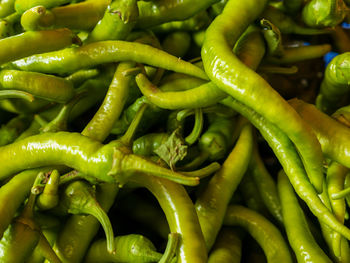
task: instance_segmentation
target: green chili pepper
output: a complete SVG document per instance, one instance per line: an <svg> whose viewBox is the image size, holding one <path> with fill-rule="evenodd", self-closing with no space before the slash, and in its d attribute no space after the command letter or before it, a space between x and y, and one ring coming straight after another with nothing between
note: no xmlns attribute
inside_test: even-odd
<svg viewBox="0 0 350 263"><path fill-rule="evenodd" d="M247 105L273 123L289 136L296 146L301 156L308 175L318 191L322 192L322 153L317 139L312 132L296 112L292 110L286 101L262 78L243 64L238 59L231 51L231 46L246 28L264 9L266 1L249 0L243 2L229 1L221 15L217 16L208 28L202 50L202 56L205 70L211 80L221 89L240 101ZM261 103L261 98L269 103L270 106L266 107L266 103Z"/></svg>
<svg viewBox="0 0 350 263"><path fill-rule="evenodd" d="M14 8L14 6L15 0L2 0L0 4L0 17L2 18L7 16L11 14L15 11Z"/></svg>
<svg viewBox="0 0 350 263"><path fill-rule="evenodd" d="M121 40L126 38L131 31L135 25L138 17L137 0L122 0L120 1L113 1L108 5L106 9L103 17L97 24L93 30L92 30L87 39L86 42L92 42L106 40Z"/></svg>
<svg viewBox="0 0 350 263"><path fill-rule="evenodd" d="M340 191L344 189L345 178L349 170L349 169L333 161L329 166L327 170L327 184L328 196L332 197L333 194ZM330 202L333 213L340 222L344 223L346 207L345 200L343 199L334 200L330 197ZM335 232L333 235L333 240L332 244L334 255L339 258L341 255L341 245L343 237L339 233Z"/></svg>
<svg viewBox="0 0 350 263"><path fill-rule="evenodd" d="M312 128L321 144L322 150L325 155L335 161L347 167L350 167L349 159L347 154L348 150L348 146L347 139L350 132L348 128L320 111L314 106L297 99L289 100L290 105L294 107L297 111L308 123ZM337 137L332 135L337 134Z"/></svg>
<svg viewBox="0 0 350 263"><path fill-rule="evenodd" d="M271 214L278 222L282 224L283 222L282 214L282 210L279 198L277 191L277 187L275 182L265 167L263 162L259 154L256 143L255 144L255 148L254 146L252 156L248 170L248 171L252 176L262 200L267 208Z"/></svg>
<svg viewBox="0 0 350 263"><path fill-rule="evenodd" d="M328 26L332 27L337 25L342 22L345 16L348 11L348 9L343 0L312 0L307 3L304 7L302 11L302 16L303 20L308 26L313 27L324 27Z"/></svg>
<svg viewBox="0 0 350 263"><path fill-rule="evenodd" d="M236 226L240 226L247 230L250 234L259 244L264 251L268 262L293 262L287 245L278 229L275 226L262 216L252 210L249 209L242 206L230 205L232 206L228 206L224 220L224 225Z"/></svg>
<svg viewBox="0 0 350 263"><path fill-rule="evenodd" d="M251 126L248 125L243 128L235 147L227 158L219 171L213 176L208 185L196 201L195 207L207 246L208 250L211 248L221 227L227 206L232 196L248 166L251 155L253 143L252 130Z"/></svg>
<svg viewBox="0 0 350 263"><path fill-rule="evenodd" d="M328 225L333 230L339 232L348 239L350 239L350 231L347 227L340 223L330 211L322 202L318 196L316 191L307 178L306 173L294 145L283 132L246 106L233 99L229 98L222 102L226 105L230 106L248 119L254 126L258 128L260 132L273 150L299 197L306 202L312 213L322 222Z"/></svg>
<svg viewBox="0 0 350 263"><path fill-rule="evenodd" d="M264 11L262 15L261 16L266 19L270 21L276 26L278 27L280 31L284 34L293 34L310 35L321 34L330 33L330 31L326 29L320 29L306 28L299 25L293 21L293 19L276 8L272 7L273 6L268 6Z"/></svg>
<svg viewBox="0 0 350 263"><path fill-rule="evenodd" d="M55 76L42 74L41 73L20 71L14 70L2 70L0 73L0 83L1 89L13 89L20 90L28 92L37 97L46 99L52 101L63 103L68 101L73 98L75 92L74 91L72 83L64 79Z"/></svg>
<svg viewBox="0 0 350 263"><path fill-rule="evenodd" d="M153 177L154 176L140 175L137 174L130 179L139 185L147 188L157 199L167 218L171 232L179 233L181 237L177 251L178 262L189 262L193 263L202 262L207 262L207 255L206 248L203 236L193 204L183 186L164 179Z"/></svg>
<svg viewBox="0 0 350 263"><path fill-rule="evenodd" d="M39 208L43 210L50 209L54 208L59 202L59 198L58 191L60 174L57 170L53 170L50 174L49 176L50 176L46 184L45 184L43 192L39 195L37 199L36 204Z"/></svg>
<svg viewBox="0 0 350 263"><path fill-rule="evenodd" d="M281 171L278 176L278 189L281 200L283 215L283 220L284 224L287 234L289 242L292 247L295 254L297 258L298 262L331 262L331 261L317 244L312 235L309 228L304 214L299 204L292 187L288 180L287 176Z"/></svg>
<svg viewBox="0 0 350 263"><path fill-rule="evenodd" d="M118 252L113 255L107 252L106 247L106 240L99 240L94 242L89 249L84 260L85 263L89 263L98 262L102 263L113 262L117 263L120 262L126 262L145 263L159 261L163 255L157 252L156 252L155 248L151 241L142 235L130 234L131 235L119 236L115 238L116 250Z"/></svg>
<svg viewBox="0 0 350 263"><path fill-rule="evenodd" d="M237 263L241 262L242 242L240 236L236 231L232 229L227 227L223 227L220 231L213 247L211 251L209 256L208 263Z"/></svg>
<svg viewBox="0 0 350 263"><path fill-rule="evenodd" d="M61 49L65 47L69 46L75 43L79 43L79 39L68 29L58 29L56 30L50 30L31 32L27 32L17 35L6 38L0 40L1 51L0 54L0 65L10 61L18 59L35 54Z"/></svg>
<svg viewBox="0 0 350 263"><path fill-rule="evenodd" d="M82 68L90 67L104 63L122 61L134 61L138 63L142 63L186 74L204 79L207 79L206 74L199 68L187 62L180 60L176 57L170 55L163 51L141 43L121 41L116 40L114 41L104 41L92 43L76 48L69 48L55 52L46 53L29 57L12 63L9 66L24 70L29 70L38 72L63 74L76 71ZM35 32L26 32L29 33L37 33ZM2 40L0 40L0 46Z"/></svg>

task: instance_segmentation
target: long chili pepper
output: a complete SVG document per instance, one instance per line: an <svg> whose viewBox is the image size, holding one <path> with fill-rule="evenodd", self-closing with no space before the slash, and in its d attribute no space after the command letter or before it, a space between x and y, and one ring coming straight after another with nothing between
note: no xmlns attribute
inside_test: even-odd
<svg viewBox="0 0 350 263"><path fill-rule="evenodd" d="M291 184L289 183L288 178L282 170L278 176L278 190L281 200L283 215L283 220L289 242L297 258L298 262L331 262L331 261L322 250L318 245L312 235L309 228L304 214L300 206L299 206L297 198L294 192Z"/></svg>
<svg viewBox="0 0 350 263"><path fill-rule="evenodd" d="M116 40L114 41L104 41L92 43L76 48L69 48L55 52L51 52L33 56L10 63L9 66L24 70L47 73L56 73L61 74L73 72L82 68L91 67L103 63L123 61L133 61L167 69L204 79L207 79L206 74L199 68L193 65L163 51L141 43L121 41ZM29 33L37 33L35 32L26 32ZM5 40L0 40L0 43ZM13 61L15 58L11 58Z"/></svg>
<svg viewBox="0 0 350 263"><path fill-rule="evenodd" d="M37 97L46 99L50 101L56 101L54 102L64 103L68 101L73 98L75 91L74 91L72 83L62 78L50 75L40 74L42 73L20 71L14 70L2 70L0 73L0 89L13 89L25 91Z"/></svg>
<svg viewBox="0 0 350 263"><path fill-rule="evenodd" d="M316 108L314 105L309 104L297 99L293 99L289 101L290 105L294 107L304 120L306 120L310 126L313 130L321 144L322 150L326 157L328 157L337 162L349 168L350 168L350 161L348 153L349 151L348 139L350 135L350 130L345 126L318 110ZM337 134L337 137L332 135Z"/></svg>
<svg viewBox="0 0 350 263"><path fill-rule="evenodd" d="M116 40L125 39L131 31L135 25L138 17L137 0L122 0L120 1L112 1L107 7L102 18L90 33L86 41L87 42L91 42L107 40Z"/></svg>
<svg viewBox="0 0 350 263"><path fill-rule="evenodd" d="M301 199L305 201L312 213L322 222L328 225L332 229L340 233L349 240L350 238L350 229L349 229L338 221L328 208L324 205L318 196L316 191L308 179L300 158L294 146L287 136L282 131L252 110L236 100L229 98L222 102L226 105L230 106L248 119L254 126L258 128L260 132L273 150L287 175L296 192Z"/></svg>
<svg viewBox="0 0 350 263"><path fill-rule="evenodd" d="M230 0L227 4L222 14L216 17L206 31L206 37L202 49L202 57L205 70L209 77L218 87L245 104L273 123L289 136L296 146L301 156L308 175L313 184L320 193L322 190L322 183L323 179L322 168L322 162L323 158L320 145L316 138L312 132L300 117L288 104L265 80L243 64L239 60L231 51L231 46L246 28L263 10L267 1L260 1L252 0L240 2ZM237 15L237 10L240 10L241 15ZM270 107L266 107L266 101Z"/></svg>
<svg viewBox="0 0 350 263"><path fill-rule="evenodd" d="M305 23L306 24L311 27L324 27L328 26L333 27L337 25L344 20L348 9L343 0L312 0L307 3L303 8L302 13L302 18Z"/></svg>
<svg viewBox="0 0 350 263"><path fill-rule="evenodd" d="M13 218L16 212L19 208L22 203L28 195L36 177L40 171L49 171L49 169L44 169L40 169L27 170L20 173L16 175L6 184L1 186L0 191L0 211L2 215L0 223L0 237L1 237Z"/></svg>
<svg viewBox="0 0 350 263"><path fill-rule="evenodd" d="M137 83L142 93L154 104L162 108L171 109L205 107L205 106L214 104L228 95L219 89L212 81L182 92L171 90L167 92L164 88L157 89L153 84L148 81L146 77L141 74L139 74L136 78ZM265 52L265 46L262 38L259 32L254 28L249 28L239 40L234 48L237 55L245 64L253 69L257 68Z"/></svg>
<svg viewBox="0 0 350 263"><path fill-rule="evenodd" d="M34 211L36 196L32 188L32 192L30 196L26 205L21 213L10 226L1 240L0 245L1 252L0 255L2 261L15 262L24 262L26 258L30 256L36 245L39 244L43 247L46 253L51 262L56 263L60 262L50 246L46 246L47 242L43 236L38 225L35 221L34 216ZM40 173L35 180L33 187L42 179L41 175L44 175ZM41 244L40 244L39 240L42 240Z"/></svg>
<svg viewBox="0 0 350 263"><path fill-rule="evenodd" d="M4 159L4 164L0 169L1 178L6 178L8 176L24 169L39 167L45 165L65 165L80 171L88 176L95 177L104 182L112 182L123 183L124 172L144 171L155 175L162 176L181 182L191 185L198 185L198 179L186 177L164 168L160 167L155 164L135 155L127 153L123 148L112 143L105 146L98 142L83 136L76 133L62 132L56 133L47 133L33 136L0 148L0 158ZM22 156L19 158L13 158L16 156Z"/></svg>
<svg viewBox="0 0 350 263"><path fill-rule="evenodd" d="M348 66L350 61L349 56L350 53L346 52L337 56L328 64L324 74L324 78L321 84L320 91L316 101L316 104L319 109L328 114L333 113L338 107L345 106L347 102L346 100L348 96Z"/></svg>
<svg viewBox="0 0 350 263"><path fill-rule="evenodd" d="M240 136L234 148L223 164L221 168L212 178L206 188L198 198L195 203L195 207L203 233L207 245L208 251L211 248L221 227L227 206L232 196L247 168L250 160L253 146L252 126L247 125L242 128Z"/></svg>
<svg viewBox="0 0 350 263"><path fill-rule="evenodd" d="M219 0L196 0L192 1L186 0L162 0L157 2L151 1L138 1L139 15L137 26L139 28L147 28L161 24L167 22L177 20L184 20L192 16L201 11L206 9Z"/></svg>
<svg viewBox="0 0 350 263"><path fill-rule="evenodd" d="M247 230L250 234L259 244L264 251L266 258L268 262L293 262L287 245L278 229L271 223L261 215L249 209L242 206L232 205L228 206L226 214L224 220L224 225L233 226L240 226Z"/></svg>
<svg viewBox="0 0 350 263"><path fill-rule="evenodd" d="M20 91L16 90L1 90L0 93L0 100L3 99L17 99L26 100L30 102L32 102L34 99L33 95L27 92Z"/></svg>
<svg viewBox="0 0 350 263"><path fill-rule="evenodd" d="M319 58L324 56L326 54L331 51L332 47L328 44L323 44L319 45L304 46L289 48L285 48L282 56L280 57L270 57L266 58L266 61L270 63L277 64L287 64L299 62L311 59Z"/></svg>
<svg viewBox="0 0 350 263"><path fill-rule="evenodd" d="M207 262L207 255L206 248L203 236L193 204L183 186L164 179L154 177L140 174L136 174L130 179L141 186L146 187L157 199L167 218L171 232L179 233L181 237L177 252L178 262L190 262L192 263Z"/></svg>
<svg viewBox="0 0 350 263"><path fill-rule="evenodd" d="M110 221L105 211L100 206L95 198L94 188L88 186L88 184L83 181L75 181L66 186L62 192L59 198L60 200L59 204L54 210L61 214L67 213L78 214L88 214L94 216L99 221L103 228L106 236L107 242L107 248L108 252L112 254L116 253L115 248L113 229Z"/></svg>
<svg viewBox="0 0 350 263"><path fill-rule="evenodd" d="M16 10L16 12L21 14L25 12L27 10L33 7L42 5L46 8L51 8L65 4L72 2L72 0L14 0L14 7Z"/></svg>
<svg viewBox="0 0 350 263"><path fill-rule="evenodd" d="M202 85L197 88L195 88L180 92L182 93L179 97L176 91L172 92L173 91L163 92L160 90L148 80L146 76L141 73L136 76L136 81L142 93L146 96L149 101L153 103L159 107L167 109L180 109L185 107L190 104L192 108L196 108L199 106L194 103L198 100L200 103L200 107L204 107L212 105L219 101L227 96L227 94L219 89L215 88L215 85L211 82Z"/></svg>
<svg viewBox="0 0 350 263"><path fill-rule="evenodd" d="M238 231L227 227L223 227L218 234L218 236L212 249L209 256L208 263L237 263L241 262L242 244L241 238Z"/></svg>
<svg viewBox="0 0 350 263"><path fill-rule="evenodd" d="M0 64L1 64L35 54L52 51L64 48L73 44L79 43L80 40L68 29L57 29L55 30L48 30L32 32L27 32L17 35L6 38L0 40L0 45L2 46L0 54Z"/></svg>
<svg viewBox="0 0 350 263"><path fill-rule="evenodd" d="M257 144L255 143L252 154L248 171L252 176L257 187L260 195L266 207L274 218L280 223L283 223L282 210L277 190L276 184L272 177L267 170L260 156L258 151Z"/></svg>
<svg viewBox="0 0 350 263"><path fill-rule="evenodd" d="M130 262L139 263L158 262L161 258L163 254L157 253L155 248L151 241L142 235L131 234L129 235L115 237L116 250L119 252L112 255L106 251L106 240L99 240L94 242L89 249L84 260L85 263L89 263L98 262L103 263L112 262L116 263L121 262Z"/></svg>
<svg viewBox="0 0 350 263"><path fill-rule="evenodd" d="M332 197L332 194L340 191L344 189L345 178L349 170L349 169L333 161L329 166L327 170L327 184L328 196ZM343 199L334 200L330 197L330 202L333 213L340 222L344 224L346 207L345 200ZM343 238L340 233L335 232L333 235L333 241L332 243L333 251L336 257L341 257L341 243Z"/></svg>
<svg viewBox="0 0 350 263"><path fill-rule="evenodd" d="M337 256L334 250L333 240L334 232L329 226L320 221L320 225L322 233L323 236L326 242L329 249L330 255L335 262L339 262L340 263L349 261L350 255L350 249L349 244L347 240L343 238L341 240L341 246L340 250L341 254ZM326 207L330 210L333 208L331 208L330 197L329 199L326 183L324 184L324 188L325 190L319 196L322 201Z"/></svg>
<svg viewBox="0 0 350 263"><path fill-rule="evenodd" d="M105 139L109 133L121 113L128 95L128 90L131 79L131 76L124 76L123 72L127 69L134 67L135 64L132 62L123 62L118 65L112 81L110 85L107 93L101 106L94 116L90 121L82 132L82 134L91 137L92 133L94 138L101 141Z"/></svg>

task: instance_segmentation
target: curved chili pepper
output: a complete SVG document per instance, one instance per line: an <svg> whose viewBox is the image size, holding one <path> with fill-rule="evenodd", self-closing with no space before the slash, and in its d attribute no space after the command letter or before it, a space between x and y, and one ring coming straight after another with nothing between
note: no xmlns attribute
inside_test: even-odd
<svg viewBox="0 0 350 263"><path fill-rule="evenodd" d="M116 40L114 41L104 41L92 43L76 48L69 48L55 52L46 53L29 57L22 60L11 62L9 66L24 70L28 70L38 72L63 74L76 71L82 68L91 67L103 63L123 61L133 61L167 69L204 79L207 79L206 74L199 68L189 63L170 55L163 51L141 43L121 41ZM37 33L35 32L26 32L29 33ZM0 42L6 40L0 40ZM15 58L10 59L14 60Z"/></svg>
<svg viewBox="0 0 350 263"><path fill-rule="evenodd" d="M228 206L226 214L224 220L224 225L235 226L240 226L247 230L250 234L259 244L264 251L268 262L293 262L287 245L282 236L280 232L275 226L262 216L252 210L249 209L242 206L232 205Z"/></svg>
<svg viewBox="0 0 350 263"><path fill-rule="evenodd" d="M72 83L62 78L50 75L40 74L42 73L20 71L14 70L2 70L0 73L0 85L1 89L13 89L25 91L37 97L46 99L52 101L63 103L68 101L73 98L75 91L74 91Z"/></svg>
<svg viewBox="0 0 350 263"><path fill-rule="evenodd" d="M324 113L316 109L314 105L309 104L297 99L293 99L289 101L289 102L302 117L303 119L307 121L310 126L313 130L321 144L322 150L325 155L335 161L347 167L350 167L350 161L348 153L349 152L348 148L349 148L347 137L348 139L350 135L350 132L348 128L330 117ZM332 135L337 134L337 137Z"/></svg>
<svg viewBox="0 0 350 263"><path fill-rule="evenodd" d="M253 145L252 127L250 125L246 125L242 130L235 147L227 158L219 171L213 176L208 185L196 201L195 207L207 246L208 250L211 248L221 227L228 204L232 196L248 166L251 156Z"/></svg>
<svg viewBox="0 0 350 263"><path fill-rule="evenodd" d="M56 50L64 48L73 44L79 43L78 38L68 29L57 29L55 30L47 30L43 31L27 32L17 35L6 38L0 40L0 46L2 46L0 54L0 64L1 64L35 54Z"/></svg>
<svg viewBox="0 0 350 263"><path fill-rule="evenodd" d="M180 243L177 250L177 254L178 262L190 262L192 263L207 262L207 257L206 248L203 236L193 204L184 188L180 185L167 180L146 175L135 175L130 179L139 185L147 188L157 199L167 218L171 232L175 232L181 235Z"/></svg>
<svg viewBox="0 0 350 263"><path fill-rule="evenodd" d="M89 249L83 262L89 263L98 262L102 263L113 262L132 262L139 263L158 262L161 258L163 254L157 253L155 248L151 241L142 235L131 234L129 235L115 237L116 251L119 251L113 255L107 252L106 247L106 240L99 240L94 242Z"/></svg>
<svg viewBox="0 0 350 263"><path fill-rule="evenodd" d="M332 195L335 193L340 191L344 189L344 184L346 175L349 171L349 169L333 161L329 166L327 170L327 184L328 196L330 196L330 203L333 213L340 222L344 223L345 218L346 204L344 199L333 200ZM339 258L341 257L341 245L343 237L339 233L335 232L333 235L333 240L332 244L334 255Z"/></svg>
<svg viewBox="0 0 350 263"><path fill-rule="evenodd" d="M88 214L93 216L99 221L103 228L107 239L107 249L110 254L116 254L115 247L113 229L110 221L107 214L101 207L98 203L95 198L94 188L88 186L88 184L83 181L75 181L66 186L59 198L60 200L59 205L54 209L59 213L85 214Z"/></svg>
<svg viewBox="0 0 350 263"><path fill-rule="evenodd" d="M320 45L301 46L299 47L285 48L282 56L280 57L268 57L266 60L271 63L276 64L287 64L299 62L311 59L319 58L324 56L326 54L331 51L331 45L327 44L322 44Z"/></svg>
<svg viewBox="0 0 350 263"><path fill-rule="evenodd" d="M321 84L320 92L317 98L316 103L317 107L321 110L329 114L333 113L338 107L345 106L344 100L346 99L348 92L347 93L348 85L348 66L350 62L349 57L349 53L347 52L337 56L328 64L324 74L324 78Z"/></svg>
<svg viewBox="0 0 350 263"><path fill-rule="evenodd" d="M248 170L248 171L252 176L262 200L267 208L271 214L279 223L283 224L282 210L277 190L276 184L272 177L269 173L264 164L260 156L258 150L256 142L252 152L252 156Z"/></svg>
<svg viewBox="0 0 350 263"><path fill-rule="evenodd" d="M331 261L317 244L309 229L304 213L299 205L291 184L290 184L286 175L281 171L278 176L278 190L281 200L283 215L283 220L284 224L287 234L289 242L293 249L297 258L298 262L305 262L309 261L320 262L326 262L330 263Z"/></svg>
<svg viewBox="0 0 350 263"><path fill-rule="evenodd" d="M231 51L231 46L246 28L263 10L267 1L248 0L243 2L229 1L225 7L223 13L217 17L213 21L206 31L206 36L202 50L202 56L205 70L211 80L221 89L248 106L276 125L291 138L300 153L308 175L318 191L322 192L322 182L323 178L322 169L322 162L323 158L319 143L312 132L296 112L291 109L290 105L262 78L243 64L238 59ZM261 103L261 98L269 103L270 107L266 107L266 103ZM239 13L245 15L239 16L236 10L240 10Z"/></svg>
<svg viewBox="0 0 350 263"><path fill-rule="evenodd" d="M340 233L349 240L350 238L350 229L340 223L330 211L322 202L318 196L316 191L307 178L306 173L294 145L284 133L272 124L246 106L231 98L229 98L222 102L226 105L230 106L248 119L254 126L258 128L260 132L273 150L299 197L306 202L312 213L322 222L328 225L331 229Z"/></svg>
<svg viewBox="0 0 350 263"><path fill-rule="evenodd" d="M329 226L324 223L320 221L320 225L322 232L322 234L324 238L329 249L330 255L334 261L339 262L345 262L349 259L350 253L348 241L344 239L341 240L341 255L337 257L334 252L333 239L334 232ZM327 187L325 183L324 185L324 189L323 193L319 195L320 198L326 207L330 210L331 210L330 198L328 195Z"/></svg>

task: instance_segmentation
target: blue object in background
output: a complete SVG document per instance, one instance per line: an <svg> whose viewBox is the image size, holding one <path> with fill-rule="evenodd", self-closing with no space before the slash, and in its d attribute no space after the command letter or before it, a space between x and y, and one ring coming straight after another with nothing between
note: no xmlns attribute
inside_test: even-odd
<svg viewBox="0 0 350 263"><path fill-rule="evenodd" d="M339 55L339 53L332 51L328 52L328 53L324 55L323 59L325 63L325 65L326 67L335 56Z"/></svg>
<svg viewBox="0 0 350 263"><path fill-rule="evenodd" d="M350 29L350 24L345 22L344 22L340 25L345 29Z"/></svg>

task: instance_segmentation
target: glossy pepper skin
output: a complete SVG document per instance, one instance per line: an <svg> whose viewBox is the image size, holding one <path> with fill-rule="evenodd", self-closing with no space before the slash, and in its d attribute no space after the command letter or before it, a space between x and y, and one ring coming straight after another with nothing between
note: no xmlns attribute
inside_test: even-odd
<svg viewBox="0 0 350 263"><path fill-rule="evenodd" d="M251 0L242 2L234 1L229 1L220 15L215 18L206 31L206 35L202 50L202 57L205 70L211 80L221 89L257 112L273 123L286 133L295 144L301 156L309 177L313 184L320 193L322 190L322 160L323 158L319 143L309 128L305 125L300 117L288 104L265 80L243 64L239 60L231 51L232 46L252 21L254 21L264 9L267 1L260 1ZM265 106L269 103L269 107Z"/></svg>
<svg viewBox="0 0 350 263"><path fill-rule="evenodd" d="M0 168L0 178L5 178L23 169L33 168L48 165L65 165L80 171L87 176L95 177L104 182L117 183L123 184L126 182L124 176L130 172L139 170L140 171L150 172L155 167L159 175L176 174L170 170L160 167L153 163L146 161L140 157L130 154L122 147L118 150L118 141L116 146L112 143L104 146L97 141L88 138L77 133L61 132L56 133L47 133L30 137L10 145L0 148L0 155L3 160L8 160L8 162ZM189 178L179 175L182 178L189 181L189 184L198 184L198 178ZM122 175L121 170L125 170L126 174ZM117 174L122 177L116 178Z"/></svg>

